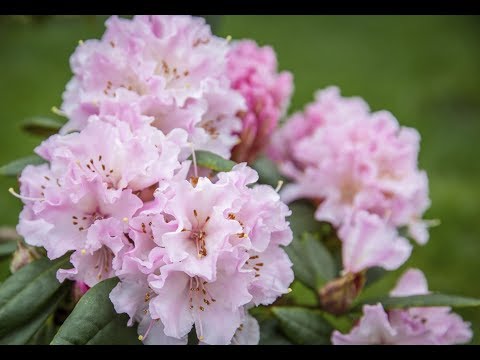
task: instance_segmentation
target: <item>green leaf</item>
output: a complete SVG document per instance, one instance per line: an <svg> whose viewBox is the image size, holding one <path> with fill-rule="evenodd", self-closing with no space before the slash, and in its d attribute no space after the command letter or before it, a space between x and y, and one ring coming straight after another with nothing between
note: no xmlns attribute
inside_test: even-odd
<svg viewBox="0 0 480 360"><path fill-rule="evenodd" d="M15 251L17 247L17 242L15 241L2 241L4 242L0 242L0 257L4 256L9 255Z"/></svg>
<svg viewBox="0 0 480 360"><path fill-rule="evenodd" d="M26 345L49 345L56 333L59 327L55 322L56 315L55 312L50 315L42 326L30 339Z"/></svg>
<svg viewBox="0 0 480 360"><path fill-rule="evenodd" d="M31 164L33 165L37 165L47 162L37 155L32 155L26 157L20 158L0 167L0 175L7 176L18 176L26 166Z"/></svg>
<svg viewBox="0 0 480 360"><path fill-rule="evenodd" d="M296 344L302 344L321 345L330 344L330 337L333 329L331 325L325 320L320 312L308 309L297 307L273 307L272 311L280 322L280 325L285 334Z"/></svg>
<svg viewBox="0 0 480 360"><path fill-rule="evenodd" d="M317 290L321 287L328 281L334 278L336 273L336 265L331 255L321 242L311 234L304 234L303 239L295 239L290 246L285 249L293 263L293 268L296 278L312 289Z"/></svg>
<svg viewBox="0 0 480 360"><path fill-rule="evenodd" d="M31 321L34 316L43 311L51 299L61 286L56 277L56 273L59 268L68 264L68 257L63 257L54 261L44 258L35 261L23 267L7 279L0 287L0 338L2 338L16 329Z"/></svg>
<svg viewBox="0 0 480 360"><path fill-rule="evenodd" d="M231 170L236 163L230 160L225 159L220 156L213 153L207 151L197 150L195 154L197 165L200 166L211 169L218 172L227 172Z"/></svg>
<svg viewBox="0 0 480 360"><path fill-rule="evenodd" d="M64 125L61 121L49 118L41 117L34 117L26 120L21 124L22 130L23 130L32 134L38 135L42 136L47 137L54 134L58 132L60 128Z"/></svg>
<svg viewBox="0 0 480 360"><path fill-rule="evenodd" d="M125 314L117 314L109 298L109 294L118 282L118 278L111 278L101 282L89 290L80 300L70 315L65 321L50 344L54 345L109 344L113 345L128 344L141 344L138 337L135 327L127 327L128 316Z"/></svg>
<svg viewBox="0 0 480 360"><path fill-rule="evenodd" d="M364 300L358 306L365 304L375 304L379 302L387 309L418 307L424 307L447 306L460 308L461 307L473 307L480 306L480 299L471 298L459 296L436 293L431 293L431 294L407 296L405 297L382 297Z"/></svg>
<svg viewBox="0 0 480 360"><path fill-rule="evenodd" d="M357 314L351 313L345 315L337 316L334 315L327 312L322 312L322 315L326 321L328 321L332 326L334 328L338 330L343 333L348 333L351 329L353 327L354 323L358 318Z"/></svg>
<svg viewBox="0 0 480 360"><path fill-rule="evenodd" d="M254 316L258 322L260 329L260 336L259 345L289 345L293 343L285 337L281 330L279 321L273 314L270 308L262 306L258 306L250 309L249 311L250 315Z"/></svg>
<svg viewBox="0 0 480 360"><path fill-rule="evenodd" d="M11 256L0 257L0 286L10 275L10 268Z"/></svg>
<svg viewBox="0 0 480 360"><path fill-rule="evenodd" d="M295 238L300 239L302 235L306 232L313 233L323 233L325 229L324 224L318 221L314 217L315 209L313 205L305 201L296 201L288 205L291 211L292 211L292 215L288 218L294 237Z"/></svg>
<svg viewBox="0 0 480 360"><path fill-rule="evenodd" d="M29 321L22 326L15 329L1 339L0 337L0 345L8 344L11 345L21 345L25 344L44 326L47 319L52 314L68 292L70 288L69 284L65 282L54 294L45 305L44 308L40 309Z"/></svg>
<svg viewBox="0 0 480 360"><path fill-rule="evenodd" d="M384 275L388 272L384 269L380 267L372 267L367 270L366 275L366 282L364 288L368 287L372 285L383 278Z"/></svg>
<svg viewBox="0 0 480 360"><path fill-rule="evenodd" d="M260 336L259 345L290 345L293 343L283 335L280 329L280 323L278 319L274 318L270 318L259 321L260 331Z"/></svg>
<svg viewBox="0 0 480 360"><path fill-rule="evenodd" d="M252 168L253 168L258 172L259 178L259 182L263 184L267 184L272 186L275 188L278 184L279 180L280 181L286 182L286 180L279 172L275 164L265 156L261 156L252 164Z"/></svg>

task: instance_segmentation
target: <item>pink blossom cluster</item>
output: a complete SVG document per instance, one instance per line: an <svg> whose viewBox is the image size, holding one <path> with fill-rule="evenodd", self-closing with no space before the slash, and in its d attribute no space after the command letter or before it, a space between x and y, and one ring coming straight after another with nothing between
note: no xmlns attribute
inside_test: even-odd
<svg viewBox="0 0 480 360"><path fill-rule="evenodd" d="M90 115L97 114L105 107L132 106L137 107L142 115L149 116L145 120L166 133L177 128L185 129L196 149L208 150L229 158L231 149L239 140L234 133L241 130L241 122L236 116L237 112L245 109L244 99L239 93L231 89L226 67L229 48L227 40L214 36L203 19L186 16L136 16L131 20L113 16L106 21L107 29L101 40L93 39L81 42L71 58L71 66L74 76L67 85L61 108L70 121L62 128L62 133L84 129Z"/></svg>
<svg viewBox="0 0 480 360"><path fill-rule="evenodd" d="M253 40L244 40L233 44L228 56L227 68L232 88L240 92L246 100L247 110L239 113L242 123L242 130L240 134L240 144L233 149L233 159L238 162L253 162L258 153L262 151L269 141L271 133L275 130L280 119L287 109L293 89L293 78L291 73L287 72L277 73L277 62L274 50L270 46L259 47Z"/></svg>
<svg viewBox="0 0 480 360"><path fill-rule="evenodd" d="M214 36L203 19L186 16L135 16L131 21L113 16L106 21L107 29L101 40L94 39L81 42L71 58L71 67L74 74L63 95L62 112L70 119L61 130L63 134L85 128L90 115L98 115L102 110L125 106L137 108L140 113L148 117L142 119L166 133L177 128L185 129L195 149L208 150L226 158L230 157L234 145L239 153L250 153L259 146L273 130L288 101L292 87L291 75L287 72L277 75L275 54L270 47L259 48L251 41L241 41L234 46L229 45L227 40ZM239 162L248 160L243 155Z"/></svg>
<svg viewBox="0 0 480 360"><path fill-rule="evenodd" d="M130 315L130 325L138 323L139 338L146 344L168 344L185 343L193 326L200 342L208 344L256 344L260 340L257 321L248 315L248 308L262 304L270 304L287 291L293 279L292 264L282 248L290 243L293 237L286 217L291 213L272 186L255 184L259 175L244 163L236 165L230 172L221 172L211 177L199 176L195 164L188 158L194 149L205 149L229 158L242 122L235 116L245 105L243 95L231 88L226 67L227 41L213 36L203 20L186 16L139 16L129 20L112 17L107 22L107 30L101 40L90 40L79 45L71 60L74 76L67 87L62 108L69 120L59 134L51 136L34 150L48 163L26 166L20 177L20 197L24 203L17 230L29 245L45 247L50 260L69 254L72 268L57 271L58 280L75 280L81 293L103 280L116 276L121 280L110 296L116 311Z"/></svg>
<svg viewBox="0 0 480 360"><path fill-rule="evenodd" d="M363 310L363 316L348 334L343 334L336 330L332 335L332 343L336 345L359 345L376 344L405 345L449 345L465 343L471 340L472 334L469 323L464 322L459 315L452 313L450 307L415 307L404 309L385 310L380 303L375 305L364 305ZM399 280L396 286L389 294L394 297L429 294L428 287L425 277L421 271L416 269L409 269Z"/></svg>
<svg viewBox="0 0 480 360"><path fill-rule="evenodd" d="M285 186L281 194L284 201L289 202L301 198L311 199L316 205L315 219L333 224L343 245L343 263L345 272L359 272L369 267L379 266L389 270L396 269L408 259L412 248L409 242L398 234L398 228L406 228L409 235L422 245L428 241L427 222L421 220L423 212L429 207L428 180L425 172L418 169L417 161L420 137L415 129L400 126L392 114L386 111L371 112L367 104L360 98L343 98L336 86L317 92L315 102L308 105L303 113L296 113L274 134L268 153L273 160L278 163L281 173L293 181Z"/></svg>

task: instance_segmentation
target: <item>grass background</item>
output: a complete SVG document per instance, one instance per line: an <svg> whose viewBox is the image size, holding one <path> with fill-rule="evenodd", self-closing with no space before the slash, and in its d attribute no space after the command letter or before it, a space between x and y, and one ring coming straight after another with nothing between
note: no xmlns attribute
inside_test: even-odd
<svg viewBox="0 0 480 360"><path fill-rule="evenodd" d="M431 289L471 296L480 297L479 275L480 267L480 163L479 156L480 116L480 17L445 16L225 16L220 19L216 32L222 36L230 35L235 39L246 37L256 39L259 43L272 45L277 52L280 68L292 71L295 77L295 89L290 112L300 109L313 99L314 90L330 85L338 85L345 96L361 95L374 110L389 109L403 125L416 127L422 135L421 165L429 174L432 206L425 217L439 219L443 224L431 230L431 239L426 246L417 247L407 265L421 268L428 276ZM104 17L51 17L27 21L23 18L0 18L0 119L2 126L0 133L0 164L28 155L42 139L21 133L19 123L26 117L37 115L55 117L49 112L52 105L60 106L62 90L71 75L68 60L79 40L102 36ZM0 183L0 225L15 225L21 203L7 193L7 188L15 185L15 180L1 178ZM462 315L471 322L476 335L473 343L480 344L480 309L461 310ZM378 288L387 289L393 278L389 276Z"/></svg>

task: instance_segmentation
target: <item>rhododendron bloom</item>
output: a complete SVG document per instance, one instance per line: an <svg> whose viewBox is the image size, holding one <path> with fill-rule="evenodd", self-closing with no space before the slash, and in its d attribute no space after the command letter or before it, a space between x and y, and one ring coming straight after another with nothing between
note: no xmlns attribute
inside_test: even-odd
<svg viewBox="0 0 480 360"><path fill-rule="evenodd" d="M124 188L128 188L135 192L139 192L161 181L171 179L181 166L179 157L183 150L188 148L187 133L180 129L175 129L166 136L159 130L153 127L146 125L132 131L127 123L118 122L114 125L110 123L101 121L102 117L92 116L86 128L80 132L66 135L54 135L40 145L35 151L50 162L54 172L68 174L69 182L77 182L84 177L90 181L98 179L104 184L107 196L112 197L118 196Z"/></svg>
<svg viewBox="0 0 480 360"><path fill-rule="evenodd" d="M377 215L368 213L363 210L352 215L340 228L338 232L339 237L342 243L342 256L344 271L349 272L358 273L370 267L381 267L388 270L395 270L407 260L411 253L412 247L407 240L399 236L396 231L388 226Z"/></svg>
<svg viewBox="0 0 480 360"><path fill-rule="evenodd" d="M247 109L239 114L242 120L242 129L240 133L240 143L233 149L233 159L238 162L248 161L252 162L260 151L267 145L270 137L277 125L280 118L285 112L289 103L293 88L293 81L292 74L288 72L277 73L277 62L274 50L270 46L259 47L253 40L244 40L233 43L228 54L228 75L231 81L232 88L240 92L246 101Z"/></svg>
<svg viewBox="0 0 480 360"><path fill-rule="evenodd" d="M358 324L347 334L342 334L338 331L334 331L332 338L332 343L338 345L360 344L437 345L461 344L470 341L472 334L469 323L463 322L460 316L451 312L451 307L414 307L402 310L384 310L381 304L375 305L364 305L363 310L363 315ZM391 292L390 296L405 296L427 294L428 290L426 280L422 272L416 269L410 269L401 277L396 286Z"/></svg>
<svg viewBox="0 0 480 360"><path fill-rule="evenodd" d="M332 87L317 93L315 102L307 106L304 113L297 113L275 134L269 152L270 156L278 163L283 174L292 179L292 183L284 187L281 197L288 202L300 198L312 199L318 206L315 216L317 220L330 222L338 227L354 211L363 210L376 214L393 227L409 227L410 235L423 244L429 239L425 224L420 218L430 204L428 196L428 182L425 172L418 170L417 163L420 138L416 130L399 126L398 122L389 112L383 111L371 113L366 103L359 98L341 98L338 88Z"/></svg>
<svg viewBox="0 0 480 360"><path fill-rule="evenodd" d="M71 57L71 66L74 76L67 85L63 98L62 109L70 121L62 128L61 133L85 128L89 115L97 115L103 111L112 112L115 107L133 107L148 117L143 119L167 134L175 128L185 129L189 134L189 139L197 149L208 150L229 158L231 149L238 139L234 133L240 130L240 121L235 114L245 109L245 102L241 95L231 89L226 69L228 42L213 35L204 19L187 16L136 16L132 19L124 19L113 16L106 21L107 29L101 40L89 40L81 43Z"/></svg>
<svg viewBox="0 0 480 360"><path fill-rule="evenodd" d="M151 324L139 330L141 339L150 343L186 342L187 336L194 324L197 337L201 343L211 344L250 343L258 341L258 324L248 317L245 308L255 305L272 303L277 297L289 292L289 286L293 280L292 264L280 245L288 245L293 238L285 218L291 213L271 187L263 185L253 185L258 179L256 172L244 164L238 164L229 172L219 173L215 182L205 177L188 180L175 180L154 195L163 198L156 208L152 207L144 214L140 214L141 222L135 217L128 221L129 233L133 248L125 252L121 263L117 263L116 273L122 280L111 293L111 299L118 312L126 312L131 318L130 324L137 322L147 322L144 317L149 316ZM157 332L154 340L148 340L153 327Z"/></svg>

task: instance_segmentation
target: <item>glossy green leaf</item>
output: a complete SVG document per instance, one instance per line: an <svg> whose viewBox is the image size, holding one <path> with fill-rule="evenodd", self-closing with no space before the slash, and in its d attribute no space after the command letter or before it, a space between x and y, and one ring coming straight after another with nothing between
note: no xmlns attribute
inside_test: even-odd
<svg viewBox="0 0 480 360"><path fill-rule="evenodd" d="M89 290L80 300L70 315L62 325L51 343L53 345L70 345L95 344L99 345L104 344L114 345L129 344L141 344L135 327L127 327L128 316L125 314L117 314L109 298L109 294L118 282L118 278L111 278L101 282Z"/></svg>
<svg viewBox="0 0 480 360"><path fill-rule="evenodd" d="M0 285L11 275L10 270L11 255L8 256L0 257Z"/></svg>
<svg viewBox="0 0 480 360"><path fill-rule="evenodd" d="M258 172L259 178L259 183L266 184L273 186L275 189L280 181L286 182L286 180L279 172L275 164L265 156L261 156L252 164L252 168L253 168Z"/></svg>
<svg viewBox="0 0 480 360"><path fill-rule="evenodd" d="M15 251L17 247L17 242L15 241L1 241L0 244L0 257L4 256L9 255Z"/></svg>
<svg viewBox="0 0 480 360"><path fill-rule="evenodd" d="M323 233L324 229L324 224L318 221L314 217L315 209L312 204L305 201L296 201L288 205L292 213L288 219L295 239L300 239L305 232L314 233Z"/></svg>
<svg viewBox="0 0 480 360"><path fill-rule="evenodd" d="M263 306L259 306L250 309L249 311L250 315L254 316L258 322L260 329L260 334L259 345L288 345L293 343L283 334L281 329L279 320L272 314L271 308Z"/></svg>
<svg viewBox="0 0 480 360"><path fill-rule="evenodd" d="M364 287L366 288L374 284L385 276L387 272L386 270L380 267L372 267L367 270L366 275L366 282Z"/></svg>
<svg viewBox="0 0 480 360"><path fill-rule="evenodd" d="M383 297L363 300L361 304L375 304L379 302L387 309L418 307L424 307L447 306L460 308L461 307L473 307L480 306L480 299L478 299L460 296L435 293L409 296L403 297Z"/></svg>
<svg viewBox="0 0 480 360"><path fill-rule="evenodd" d="M61 286L56 277L56 273L59 268L65 267L69 264L68 257L63 257L54 261L44 258L35 261L23 267L7 279L0 287L0 338L2 338L29 322L38 314L43 311L51 299Z"/></svg>
<svg viewBox="0 0 480 360"><path fill-rule="evenodd" d="M310 234L306 234L300 239L295 239L290 246L286 248L286 250L293 264L293 268L296 278L309 287L314 290L318 290L322 286L329 280L334 279L336 272L336 266L332 257L321 241Z"/></svg>
<svg viewBox="0 0 480 360"><path fill-rule="evenodd" d="M220 156L210 152L201 150L196 150L195 154L197 165L200 166L211 169L218 172L227 172L231 170L236 163L230 160L225 159Z"/></svg>
<svg viewBox="0 0 480 360"><path fill-rule="evenodd" d="M26 120L21 124L22 130L23 130L29 133L46 137L50 136L57 133L64 124L61 121L49 118L41 117L34 117Z"/></svg>
<svg viewBox="0 0 480 360"><path fill-rule="evenodd" d="M293 343L281 332L280 321L275 318L270 318L259 321L260 331L260 336L259 345L290 345Z"/></svg>
<svg viewBox="0 0 480 360"><path fill-rule="evenodd" d="M26 166L31 164L34 165L38 165L44 163L46 161L37 155L32 155L26 157L20 158L0 167L0 175L7 176L18 176Z"/></svg>
<svg viewBox="0 0 480 360"><path fill-rule="evenodd" d="M44 308L40 309L31 319L22 326L15 329L2 338L0 338L0 345L6 344L13 345L22 345L28 343L31 338L44 326L47 319L52 314L68 292L70 288L69 284L65 282L53 295L45 305Z"/></svg>
<svg viewBox="0 0 480 360"><path fill-rule="evenodd" d="M299 344L321 345L330 344L330 337L333 330L332 326L323 318L322 314L318 311L308 309L299 307L273 307L272 311L280 322L280 325L283 331L294 343Z"/></svg>

